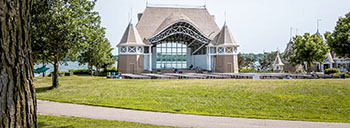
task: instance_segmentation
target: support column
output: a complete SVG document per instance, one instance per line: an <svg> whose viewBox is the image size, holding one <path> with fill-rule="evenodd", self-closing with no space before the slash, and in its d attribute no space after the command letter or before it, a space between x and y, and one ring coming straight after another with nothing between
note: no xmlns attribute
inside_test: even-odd
<svg viewBox="0 0 350 128"><path fill-rule="evenodd" d="M152 48L151 47L153 46L149 46L149 71L152 71Z"/></svg>
<svg viewBox="0 0 350 128"><path fill-rule="evenodd" d="M211 67L211 58L210 47L208 47L208 61L207 59L208 63L208 70L211 71L212 70Z"/></svg>

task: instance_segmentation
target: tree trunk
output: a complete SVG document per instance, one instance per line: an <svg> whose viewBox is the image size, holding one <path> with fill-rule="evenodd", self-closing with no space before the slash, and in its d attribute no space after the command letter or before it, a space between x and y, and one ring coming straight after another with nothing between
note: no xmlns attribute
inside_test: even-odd
<svg viewBox="0 0 350 128"><path fill-rule="evenodd" d="M96 66L95 65L96 69L96 76L99 76L99 72L100 68L99 68Z"/></svg>
<svg viewBox="0 0 350 128"><path fill-rule="evenodd" d="M59 85L59 80L58 82L59 76L58 77L59 73L58 75L59 60L59 54L57 53L55 53L54 58L54 71L52 75L51 73L52 77L52 88L57 88Z"/></svg>
<svg viewBox="0 0 350 128"><path fill-rule="evenodd" d="M311 72L312 66L311 68L311 63L307 62L307 74L310 74Z"/></svg>
<svg viewBox="0 0 350 128"><path fill-rule="evenodd" d="M89 67L91 75L92 77L93 75L93 66L92 65L90 66Z"/></svg>
<svg viewBox="0 0 350 128"><path fill-rule="evenodd" d="M0 71L0 128L15 128L19 127L28 128L37 127L37 119L36 114L37 110L35 90L33 82L33 63L32 58L31 43L29 35L30 21L30 12L32 1L30 0L0 0Z"/></svg>
<svg viewBox="0 0 350 128"><path fill-rule="evenodd" d="M45 77L45 72L43 72L42 75L42 77ZM45 63L42 63L44 68L45 65L46 67Z"/></svg>

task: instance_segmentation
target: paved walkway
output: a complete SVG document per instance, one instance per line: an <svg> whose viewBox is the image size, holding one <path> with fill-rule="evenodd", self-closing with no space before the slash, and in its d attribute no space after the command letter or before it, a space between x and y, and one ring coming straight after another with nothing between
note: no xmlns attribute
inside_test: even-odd
<svg viewBox="0 0 350 128"><path fill-rule="evenodd" d="M240 118L224 117L206 116L196 115L178 114L155 112L143 111L111 108L92 106L63 103L38 100L38 112L41 114L53 115L62 116L70 116L87 118L109 120L123 121L150 124L170 126L188 127L211 128L350 128L350 123L335 123L317 122L295 121L278 120L262 119L252 119Z"/></svg>

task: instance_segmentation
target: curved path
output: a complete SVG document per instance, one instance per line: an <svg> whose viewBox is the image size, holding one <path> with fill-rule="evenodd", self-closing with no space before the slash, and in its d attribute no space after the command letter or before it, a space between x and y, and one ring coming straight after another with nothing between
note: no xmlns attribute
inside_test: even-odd
<svg viewBox="0 0 350 128"><path fill-rule="evenodd" d="M132 110L112 108L82 105L55 102L45 101L38 100L38 110L39 114L53 115L60 116L70 116L87 118L96 119L111 120L131 122L169 126L188 127L213 128L350 128L350 123L336 123L318 122L296 121L279 120L263 119L254 119L238 118L226 117L204 116L198 115L178 114L146 111Z"/></svg>

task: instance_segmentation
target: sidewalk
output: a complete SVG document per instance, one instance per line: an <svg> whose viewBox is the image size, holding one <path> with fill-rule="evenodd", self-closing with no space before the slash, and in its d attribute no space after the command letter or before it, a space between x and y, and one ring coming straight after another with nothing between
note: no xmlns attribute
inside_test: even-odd
<svg viewBox="0 0 350 128"><path fill-rule="evenodd" d="M121 121L142 123L147 124L162 125L169 126L188 127L211 128L350 128L350 123L336 123L318 122L296 121L279 120L263 119L253 119L239 118L225 117L207 116L195 115L179 114L156 112L145 111L122 109L112 108L92 106L72 104L55 102L45 101L38 100L38 113L40 114L62 116L70 116L88 118L94 119L111 120Z"/></svg>

